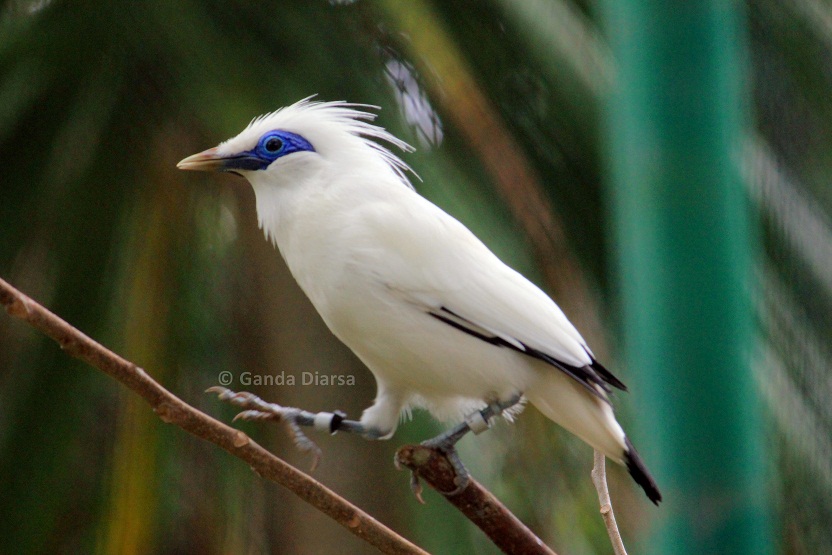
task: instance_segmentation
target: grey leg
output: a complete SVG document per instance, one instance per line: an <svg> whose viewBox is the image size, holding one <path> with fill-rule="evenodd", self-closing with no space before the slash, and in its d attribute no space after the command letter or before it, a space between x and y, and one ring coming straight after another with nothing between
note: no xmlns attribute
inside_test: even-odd
<svg viewBox="0 0 832 555"><path fill-rule="evenodd" d="M457 488L450 492L442 492L447 496L453 496L459 494L468 484L470 475L459 457L454 445L470 432L478 434L490 428L493 418L499 416L504 411L520 403L523 395L518 393L507 401L491 403L487 407L468 416L465 421L435 437L421 443L421 445L437 449L443 453L451 464L456 474L455 481ZM414 476L411 482L411 487L417 495L421 488L418 483L418 479Z"/></svg>
<svg viewBox="0 0 832 555"><path fill-rule="evenodd" d="M310 427L333 434L340 431L356 434L367 439L379 439L386 434L373 428L367 428L358 421L346 419L346 415L341 411L316 413L266 402L250 392L235 392L220 386L213 386L206 391L217 393L220 400L228 402L244 409L233 420L271 420L285 423L295 444L300 450L311 453L313 459L312 470L316 467L321 457L320 448L303 433L302 427ZM518 393L506 401L490 403L487 407L468 416L465 421L433 438L422 442L422 445L440 450L444 454L455 470L457 488L450 492L442 492L447 496L457 495L467 486L470 476L458 455L454 445L469 432L478 434L490 428L493 418L521 402L522 394ZM418 498L421 489L418 478L415 474L411 478L411 487Z"/></svg>
<svg viewBox="0 0 832 555"><path fill-rule="evenodd" d="M296 446L302 451L310 453L313 459L312 467L314 471L321 457L320 448L303 433L302 427L310 427L333 434L339 431L351 433L370 439L377 439L384 434L376 430L365 428L360 422L346 419L345 413L338 411L332 413L324 412L314 413L296 408L282 406L264 401L254 394L247 392L235 392L220 386L210 387L206 392L217 393L220 400L225 401L245 409L236 416L233 420L271 420L285 423Z"/></svg>

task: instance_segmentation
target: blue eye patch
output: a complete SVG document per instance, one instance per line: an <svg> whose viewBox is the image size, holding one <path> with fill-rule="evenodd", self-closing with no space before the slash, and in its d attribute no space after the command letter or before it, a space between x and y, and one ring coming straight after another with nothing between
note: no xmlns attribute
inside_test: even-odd
<svg viewBox="0 0 832 555"><path fill-rule="evenodd" d="M245 170L253 171L266 169L272 162L286 155L301 151L315 152L314 147L303 137L291 132L280 130L274 130L263 134L254 149L225 158L223 165L223 171Z"/></svg>

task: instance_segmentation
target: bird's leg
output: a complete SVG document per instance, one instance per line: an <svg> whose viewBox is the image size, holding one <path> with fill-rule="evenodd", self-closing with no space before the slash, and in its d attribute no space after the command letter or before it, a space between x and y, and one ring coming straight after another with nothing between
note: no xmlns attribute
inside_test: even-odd
<svg viewBox="0 0 832 555"><path fill-rule="evenodd" d="M345 413L338 411L333 413L325 412L314 413L297 408L287 407L267 402L250 392L235 392L220 386L210 387L206 392L217 393L220 400L228 402L244 409L235 416L234 420L270 420L282 422L286 424L296 446L302 451L311 453L313 459L312 470L316 468L322 454L320 448L303 433L302 427L310 427L333 434L339 431L343 431L356 434L369 439L378 439L382 434L374 430L365 428L360 422L346 419Z"/></svg>
<svg viewBox="0 0 832 555"><path fill-rule="evenodd" d="M235 416L234 420L271 420L285 423L295 444L300 450L311 453L313 460L312 469L314 470L322 456L320 448L306 436L301 427L309 427L334 434L339 431L351 433L370 439L378 439L385 434L373 428L368 428L357 421L347 419L342 411L314 413L300 409L267 402L249 392L235 392L220 386L213 386L206 391L217 393L220 400L228 402L245 409ZM421 443L421 445L440 450L446 457L454 469L457 488L450 492L441 492L447 496L455 496L468 486L470 475L460 459L454 445L469 432L477 434L489 429L494 418L521 402L522 394L518 393L506 401L491 403L483 409L472 413L461 423L437 436ZM421 501L421 487L415 472L411 477L411 488Z"/></svg>
<svg viewBox="0 0 832 555"><path fill-rule="evenodd" d="M454 480L457 488L450 492L441 492L447 496L453 496L459 494L468 484L470 475L460 459L455 447L456 443L468 433L479 434L490 428L493 418L499 416L506 410L520 403L522 399L522 394L518 393L506 401L491 403L483 409L472 413L461 423L437 436L421 443L421 445L437 449L443 453L454 469L456 476ZM421 486L419 485L418 478L414 475L411 481L411 487L416 495L420 497Z"/></svg>

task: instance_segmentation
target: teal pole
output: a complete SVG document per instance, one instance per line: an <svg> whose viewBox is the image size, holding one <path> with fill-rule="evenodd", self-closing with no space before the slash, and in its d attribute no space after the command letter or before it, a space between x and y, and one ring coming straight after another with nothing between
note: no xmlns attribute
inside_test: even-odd
<svg viewBox="0 0 832 555"><path fill-rule="evenodd" d="M772 554L760 410L750 360L753 338L751 266L757 247L751 225L750 208L741 176L741 145L747 105L741 7L731 0L602 0L603 12L616 63L615 91L607 104L610 203L623 315L622 322L635 406L641 425L635 425L634 441L653 470L666 500L658 509L649 509L655 523L640 552L660 554Z"/></svg>

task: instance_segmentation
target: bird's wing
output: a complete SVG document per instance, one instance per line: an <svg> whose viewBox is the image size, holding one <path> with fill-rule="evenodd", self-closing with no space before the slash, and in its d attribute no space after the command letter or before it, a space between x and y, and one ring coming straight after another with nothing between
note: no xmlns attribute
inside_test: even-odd
<svg viewBox="0 0 832 555"><path fill-rule="evenodd" d="M403 214L399 209L394 217L382 217L384 222L375 237L383 237L385 263L378 276L390 290L403 299L452 327L493 345L514 350L547 363L570 376L594 394L605 400L611 386L624 390L624 384L597 362L582 337L551 298L520 274L504 264L463 225L425 200Z"/></svg>

